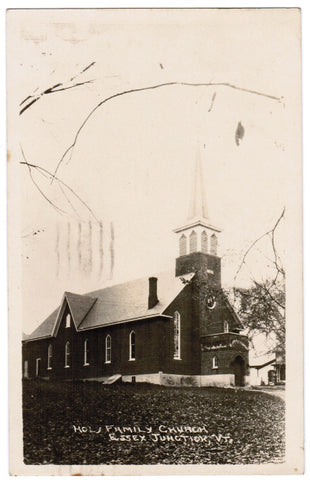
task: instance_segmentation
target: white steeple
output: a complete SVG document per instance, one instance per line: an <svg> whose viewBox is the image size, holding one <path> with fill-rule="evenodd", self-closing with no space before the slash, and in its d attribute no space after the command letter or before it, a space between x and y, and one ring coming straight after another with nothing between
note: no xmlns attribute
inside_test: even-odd
<svg viewBox="0 0 310 480"><path fill-rule="evenodd" d="M189 208L188 216L188 220L200 219L203 220L208 221L208 214L207 210L205 190L204 185L203 173L202 168L200 150L197 142L196 157L194 175Z"/></svg>
<svg viewBox="0 0 310 480"><path fill-rule="evenodd" d="M210 223L207 208L205 190L205 185L203 173L203 168L200 151L200 147L197 143L196 155L193 179L192 189L187 220L184 225L173 231L178 234L179 242L179 257L190 253L199 252L213 255L217 255L217 235L221 230Z"/></svg>

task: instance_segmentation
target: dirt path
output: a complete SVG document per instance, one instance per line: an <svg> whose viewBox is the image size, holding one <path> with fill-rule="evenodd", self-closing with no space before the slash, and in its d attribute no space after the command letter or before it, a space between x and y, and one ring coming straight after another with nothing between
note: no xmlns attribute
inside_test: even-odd
<svg viewBox="0 0 310 480"><path fill-rule="evenodd" d="M252 391L257 391L262 392L279 397L280 398L285 401L285 389L277 388L266 388L260 387L258 388L253 388Z"/></svg>

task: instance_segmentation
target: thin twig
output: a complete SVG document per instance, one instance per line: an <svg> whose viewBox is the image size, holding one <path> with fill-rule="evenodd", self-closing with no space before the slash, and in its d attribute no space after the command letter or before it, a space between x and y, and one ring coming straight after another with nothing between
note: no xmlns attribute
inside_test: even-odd
<svg viewBox="0 0 310 480"><path fill-rule="evenodd" d="M234 284L236 281L237 277L239 274L245 262L247 256L256 244L265 237L270 235L271 233L272 237L272 243L275 253L274 237L274 233L281 220L284 216L285 212L285 208L283 208L281 215L280 215L272 229L267 232L266 232L259 237L255 240L253 241L244 254L240 265L234 277Z"/></svg>
<svg viewBox="0 0 310 480"><path fill-rule="evenodd" d="M22 147L21 146L22 155L25 161L24 162L20 162L21 164L25 164L28 168L29 175L33 183L37 189L46 201L57 211L62 214L65 214L66 212L53 203L44 193L40 188L34 179L31 171L32 165L28 163L24 152Z"/></svg>
<svg viewBox="0 0 310 480"><path fill-rule="evenodd" d="M81 131L90 118L94 113L98 109L104 104L109 101L118 97L130 94L172 86L184 86L199 87L222 86L245 92L251 94L259 95L260 96L281 102L281 97L278 97L253 90L241 87L225 82L198 83L180 82L175 81L171 82L163 83L150 86L126 90L112 95L104 99L97 104L90 112L83 121L75 134L74 139L72 143L66 150L60 159L58 163L54 172L55 177L60 166L69 152L71 152L72 157L72 150L76 144L76 143Z"/></svg>
<svg viewBox="0 0 310 480"><path fill-rule="evenodd" d="M69 190L86 208L90 213L96 221L99 225L100 224L99 220L97 218L94 213L91 209L81 197L75 193L75 191L68 185L57 177L56 177L50 172L44 168L37 165L32 164L28 163L25 158L25 162L21 162L19 163L23 165L27 165L30 170L32 168L37 169L42 175L42 172L47 173L50 178L52 177L63 186ZM44 198L48 199L47 198L41 190L40 191L44 197ZM59 208L54 206L54 208ZM67 212L62 212L65 213Z"/></svg>

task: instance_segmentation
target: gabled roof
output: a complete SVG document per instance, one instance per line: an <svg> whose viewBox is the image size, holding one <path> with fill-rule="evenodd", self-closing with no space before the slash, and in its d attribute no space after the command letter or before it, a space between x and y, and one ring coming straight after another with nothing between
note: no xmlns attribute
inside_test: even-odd
<svg viewBox="0 0 310 480"><path fill-rule="evenodd" d="M89 293L88 295L97 297L98 299L95 306L79 327L82 330L138 319L139 318L152 317L163 314L169 305L185 286L181 278L191 279L194 274L190 274L180 277L175 277L175 272L166 272L157 275L158 280L157 285L157 294L159 301L153 308L149 309L148 306L149 282L147 277L142 278Z"/></svg>
<svg viewBox="0 0 310 480"><path fill-rule="evenodd" d="M158 316L166 316L165 311L171 303L186 285L182 279L189 280L195 275L192 273L176 277L174 271L157 274L157 294L159 301L153 308L148 309L149 277L142 278L91 292L84 295L75 294L70 292L65 292L61 305L32 333L28 337L26 341L54 336L56 335L64 310L64 306L67 302L71 312L75 327L77 331L86 331L90 329Z"/></svg>
<svg viewBox="0 0 310 480"><path fill-rule="evenodd" d="M244 328L244 326L242 322L234 309L231 304L227 296L225 296L225 302L235 322L233 326L234 326L234 328L238 327L241 330L245 329Z"/></svg>
<svg viewBox="0 0 310 480"><path fill-rule="evenodd" d="M29 335L25 341L42 338L49 337L51 336L53 331L58 314L60 308L56 308L50 315Z"/></svg>
<svg viewBox="0 0 310 480"><path fill-rule="evenodd" d="M96 301L97 297L93 297L88 295L84 295L76 294L69 292L65 292L65 297L67 301L69 308L71 312L76 329L78 329L81 323Z"/></svg>

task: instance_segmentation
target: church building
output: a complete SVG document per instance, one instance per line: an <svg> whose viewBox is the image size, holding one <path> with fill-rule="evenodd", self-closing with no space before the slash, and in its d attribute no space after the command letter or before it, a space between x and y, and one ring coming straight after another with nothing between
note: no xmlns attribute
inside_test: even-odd
<svg viewBox="0 0 310 480"><path fill-rule="evenodd" d="M240 333L243 326L221 289L221 261L217 249L220 229L210 223L207 212L201 162L197 154L189 215L185 224L174 230L179 251L173 271L149 276L84 294L65 292L58 308L49 315L23 342L23 378L43 378L53 380L93 380L110 383L120 379L125 382L148 382L167 385L226 386L245 386L248 382L248 338Z"/></svg>

